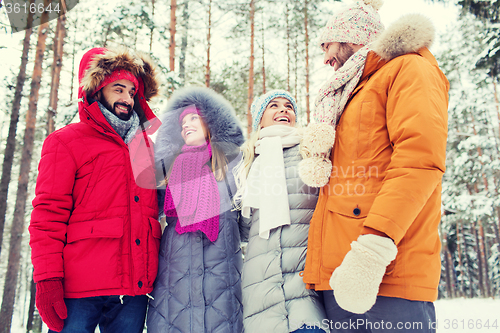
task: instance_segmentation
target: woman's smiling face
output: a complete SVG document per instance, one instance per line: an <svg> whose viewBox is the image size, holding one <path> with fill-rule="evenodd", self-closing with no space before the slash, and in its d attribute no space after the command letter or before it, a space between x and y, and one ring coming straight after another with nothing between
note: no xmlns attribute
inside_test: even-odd
<svg viewBox="0 0 500 333"><path fill-rule="evenodd" d="M284 125L293 127L295 126L296 118L292 103L287 99L283 97L276 97L268 104L265 110L260 123L262 128L274 125Z"/></svg>
<svg viewBox="0 0 500 333"><path fill-rule="evenodd" d="M201 146L206 142L207 138L207 133L205 125L201 119L200 115L194 113L190 113L183 117L181 124L182 130L181 135L187 146Z"/></svg>

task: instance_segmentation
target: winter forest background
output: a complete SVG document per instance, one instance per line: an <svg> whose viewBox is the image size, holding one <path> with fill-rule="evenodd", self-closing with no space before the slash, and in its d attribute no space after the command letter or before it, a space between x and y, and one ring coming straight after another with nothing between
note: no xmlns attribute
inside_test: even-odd
<svg viewBox="0 0 500 333"><path fill-rule="evenodd" d="M154 113L160 115L172 91L186 85L206 85L221 93L232 103L243 126L247 129L247 112L253 97L273 88L287 89L295 96L300 106L299 124L306 126L317 90L330 73L322 63L322 54L316 42L320 31L335 8L335 0L115 0L111 1L81 0L67 15L19 33L12 30L4 7L0 9L0 144L0 292L2 299L0 314L0 333L10 332L12 317L17 325L16 331L41 331L41 322L35 309L27 227L29 223L41 146L45 137L54 130L78 120L76 95L78 64L83 53L91 47L125 45L151 54L159 66L163 95L153 102ZM431 48L450 82L449 127L447 170L443 179L443 215L440 230L442 238L442 275L439 291L439 299L468 298L498 298L500 294L500 199L498 191L500 179L500 105L499 101L500 63L500 0L426 0L428 4L441 4L458 14L451 25L439 30L439 47ZM35 15L34 20L45 20ZM53 4L66 2L54 0Z"/></svg>

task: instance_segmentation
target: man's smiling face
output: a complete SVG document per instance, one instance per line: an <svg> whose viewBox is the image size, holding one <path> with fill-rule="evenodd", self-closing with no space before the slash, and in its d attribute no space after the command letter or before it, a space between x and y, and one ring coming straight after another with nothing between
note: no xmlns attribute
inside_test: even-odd
<svg viewBox="0 0 500 333"><path fill-rule="evenodd" d="M356 52L353 48L353 44L348 43L330 42L322 45L323 51L325 52L324 59L324 64L332 66L334 69L336 71L345 64L344 63Z"/></svg>
<svg viewBox="0 0 500 333"><path fill-rule="evenodd" d="M100 101L107 109L115 114L119 118L123 120L129 120L132 114L134 104L135 86L131 81L122 79L113 82L103 87L98 96Z"/></svg>

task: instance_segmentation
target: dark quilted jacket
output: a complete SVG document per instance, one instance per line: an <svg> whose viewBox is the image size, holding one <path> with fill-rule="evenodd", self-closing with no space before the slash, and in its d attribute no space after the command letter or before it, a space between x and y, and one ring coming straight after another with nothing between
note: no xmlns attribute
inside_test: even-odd
<svg viewBox="0 0 500 333"><path fill-rule="evenodd" d="M148 332L169 333L201 333L205 332L210 333L220 332L237 333L242 331L241 278L242 258L239 233L238 220L239 212L230 210L230 201L226 183L223 181L218 183L221 200L220 231L217 240L213 244L200 230L194 233L190 232L180 235L175 230L176 218L168 218L168 224L163 235L160 248L159 271L152 295L155 299L150 302L147 324ZM233 194L236 190L232 173L228 172L228 180ZM236 159L231 166L235 165Z"/></svg>
<svg viewBox="0 0 500 333"><path fill-rule="evenodd" d="M180 148L181 140L174 136L181 131L178 125L178 118L183 107L195 104L206 121L212 135L212 143L232 146L227 173L226 179L217 183L221 202L220 209L219 232L217 240L213 243L201 231L179 234L174 230L178 219L169 217L161 241L159 261L159 270L152 295L155 299L150 301L147 320L147 328L149 333L223 333L238 333L242 331L241 279L242 258L238 220L240 215L239 211L231 211L231 197L236 191L232 170L242 157L236 153L244 138L231 106L217 94L206 88L190 88L177 91L171 99L155 145L159 167L168 169L173 160L172 154ZM163 209L163 201L159 206Z"/></svg>

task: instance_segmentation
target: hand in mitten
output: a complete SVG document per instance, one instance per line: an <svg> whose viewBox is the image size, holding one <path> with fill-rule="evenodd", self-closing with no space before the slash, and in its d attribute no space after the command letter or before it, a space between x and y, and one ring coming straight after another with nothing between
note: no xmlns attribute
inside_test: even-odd
<svg viewBox="0 0 500 333"><path fill-rule="evenodd" d="M330 279L330 286L332 287L336 301L341 308L347 311L354 313L361 314L366 312L375 304L380 284L385 273L387 267L395 258L397 254L397 248L391 238L369 234L359 236L358 240L351 243L351 249L346 255L342 263L333 273Z"/></svg>
<svg viewBox="0 0 500 333"><path fill-rule="evenodd" d="M299 176L305 184L311 187L322 187L328 183L332 169L332 165L329 159L330 149L333 147L335 138L335 132L333 126L323 123L310 123L305 130L301 141L300 150L303 159L299 164Z"/></svg>
<svg viewBox="0 0 500 333"><path fill-rule="evenodd" d="M61 279L50 279L39 281L36 285L36 305L40 315L49 328L50 329L59 332L64 328L64 321L67 317L67 309L64 300L64 295L62 281Z"/></svg>

